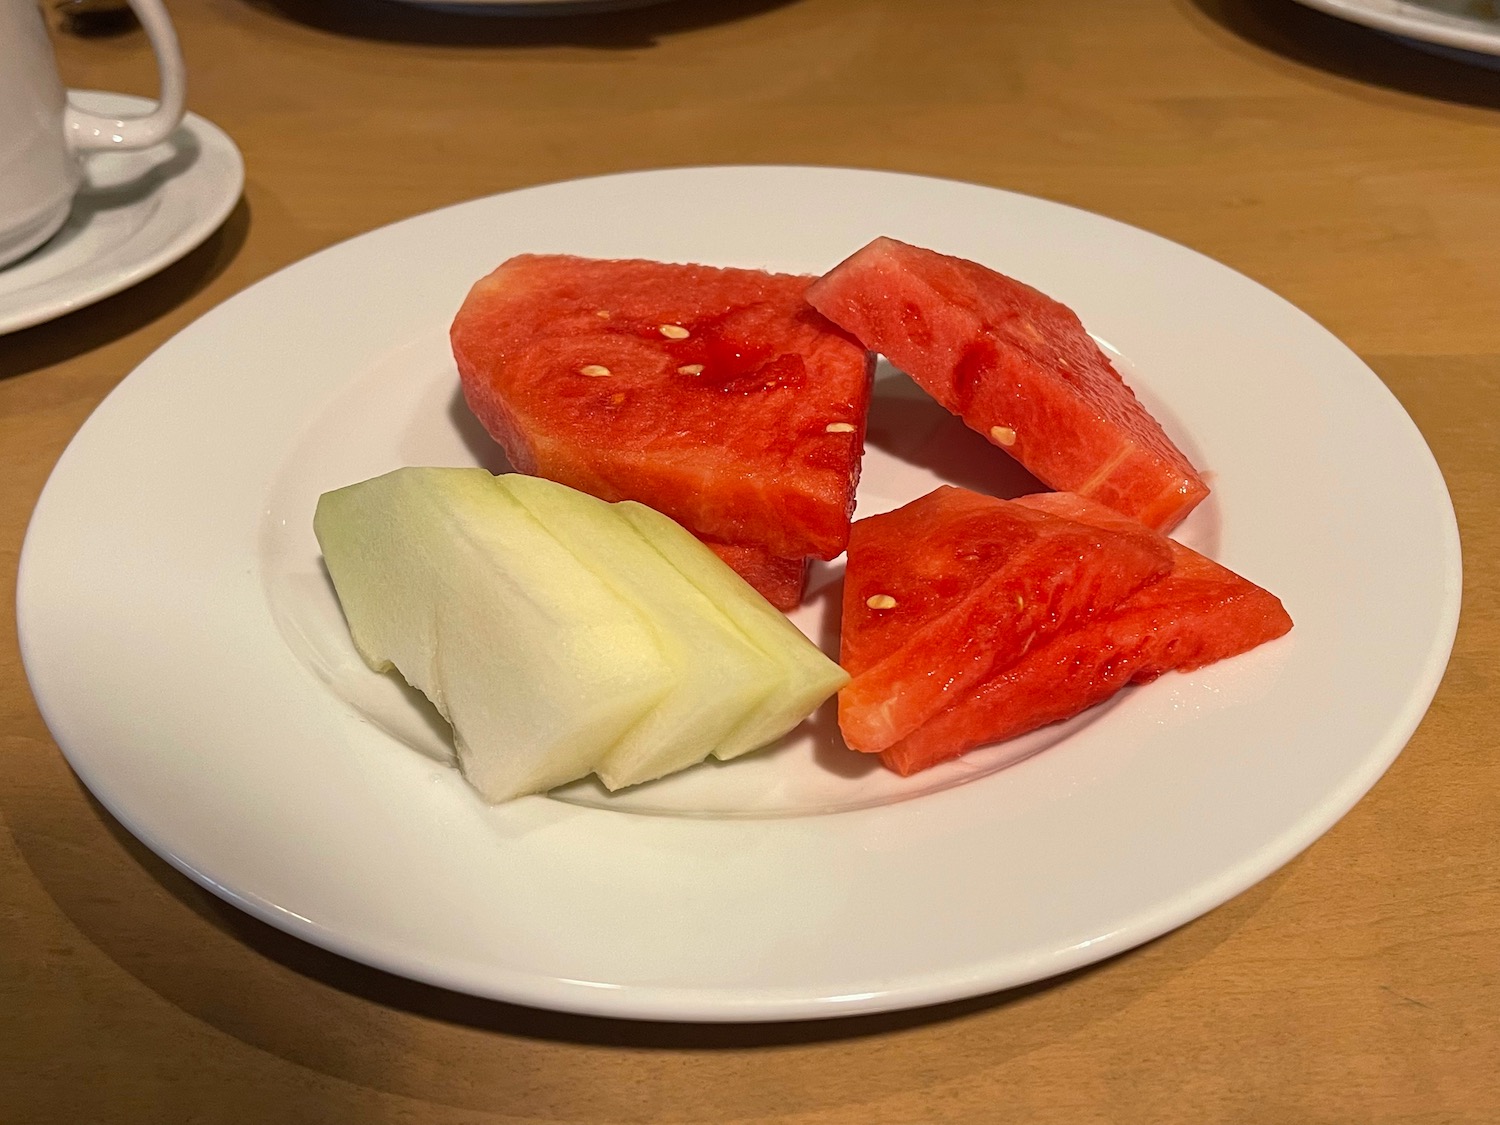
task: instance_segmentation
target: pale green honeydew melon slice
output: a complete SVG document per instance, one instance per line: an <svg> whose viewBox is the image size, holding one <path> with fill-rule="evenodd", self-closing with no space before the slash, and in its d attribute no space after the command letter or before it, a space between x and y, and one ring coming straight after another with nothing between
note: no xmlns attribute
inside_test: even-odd
<svg viewBox="0 0 1500 1125"><path fill-rule="evenodd" d="M753 643L610 503L543 478L510 474L499 478L510 494L561 543L627 601L636 606L655 630L665 660L677 678L677 686L600 760L594 770L611 791L654 779L704 761L752 712L758 712L782 679L779 664Z"/></svg>
<svg viewBox="0 0 1500 1125"><path fill-rule="evenodd" d="M640 613L556 540L484 469L405 468L321 496L313 525L358 651L369 667L381 672L393 666L429 698L453 727L460 768L483 797L495 803L585 777L617 742L662 700L675 681L655 632Z"/></svg>
<svg viewBox="0 0 1500 1125"><path fill-rule="evenodd" d="M677 523L653 509L632 501L613 505L686 578L732 621L749 639L779 664L779 685L772 690L763 706L749 714L712 752L725 761L764 746L786 734L849 680L848 674L817 647L802 632L711 551Z"/></svg>

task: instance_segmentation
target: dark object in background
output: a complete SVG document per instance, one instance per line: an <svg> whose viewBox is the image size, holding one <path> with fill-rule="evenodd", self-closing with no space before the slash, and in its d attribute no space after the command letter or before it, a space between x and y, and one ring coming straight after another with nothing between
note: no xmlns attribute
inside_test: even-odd
<svg viewBox="0 0 1500 1125"><path fill-rule="evenodd" d="M52 0L51 6L59 18L61 30L82 37L105 37L123 34L138 27L138 21L125 0Z"/></svg>

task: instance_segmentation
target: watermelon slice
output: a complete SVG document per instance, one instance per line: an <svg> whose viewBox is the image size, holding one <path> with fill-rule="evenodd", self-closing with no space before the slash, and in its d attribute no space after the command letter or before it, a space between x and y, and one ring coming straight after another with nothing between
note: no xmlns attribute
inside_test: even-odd
<svg viewBox="0 0 1500 1125"><path fill-rule="evenodd" d="M804 302L809 277L634 260L596 260L560 255L522 255L506 262L472 288L450 330L467 404L520 471L549 478L608 500L635 499L665 513L705 540L732 547L747 576L784 591L793 573L800 590L806 556L832 559L846 547L862 450L874 358Z"/></svg>
<svg viewBox="0 0 1500 1125"><path fill-rule="evenodd" d="M950 412L1010 454L1047 486L1093 498L1158 530L1170 530L1209 493L1201 477L1138 400L1069 308L1028 286L976 263L879 237L808 288L807 298L819 311L906 372Z"/></svg>
<svg viewBox="0 0 1500 1125"><path fill-rule="evenodd" d="M1288 632L1293 623L1277 597L1204 556L1170 540L1163 540L1173 555L1172 571L1117 606L1053 637L990 678L882 754L882 762L904 776L957 756L969 748L1008 739L1073 716L1108 698L1129 683L1145 683L1170 670L1190 670L1244 652ZM1043 514L1114 530L1130 526L1130 521L1108 508L1072 494L1054 493L1019 498L1016 502Z"/></svg>
<svg viewBox="0 0 1500 1125"><path fill-rule="evenodd" d="M765 548L746 544L728 544L705 540L705 544L723 561L775 607L784 611L795 609L802 600L810 565L809 557L785 558L770 554Z"/></svg>
<svg viewBox="0 0 1500 1125"><path fill-rule="evenodd" d="M964 696L994 670L1012 665L1034 646L1086 615L1115 605L1170 569L1171 553L1162 537L1126 519L1120 529L1104 529L1050 516L1021 505L945 485L898 510L856 522L847 553L841 632L841 663L853 678L839 693L839 723L847 745L863 752L883 751Z"/></svg>

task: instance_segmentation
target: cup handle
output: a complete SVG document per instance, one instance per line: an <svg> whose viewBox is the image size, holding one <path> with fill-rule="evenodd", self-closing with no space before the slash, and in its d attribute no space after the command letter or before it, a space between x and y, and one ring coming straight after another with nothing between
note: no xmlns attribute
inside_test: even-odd
<svg viewBox="0 0 1500 1125"><path fill-rule="evenodd" d="M159 105L152 113L137 117L122 117L89 113L70 104L65 112L65 127L70 146L76 151L125 150L148 147L166 139L177 126L185 110L185 68L175 31L161 0L128 0L145 31L156 58L160 79Z"/></svg>

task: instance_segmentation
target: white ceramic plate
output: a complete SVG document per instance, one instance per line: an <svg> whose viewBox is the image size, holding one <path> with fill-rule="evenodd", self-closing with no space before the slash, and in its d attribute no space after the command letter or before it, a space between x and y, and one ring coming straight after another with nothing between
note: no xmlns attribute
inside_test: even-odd
<svg viewBox="0 0 1500 1125"><path fill-rule="evenodd" d="M47 243L19 262L0 270L0 335L12 332L64 315L128 288L185 256L220 226L240 196L244 174L242 157L233 142L217 126L190 112L165 142L141 151L91 154L85 160L85 181L66 223ZM81 107L97 113L140 114L156 104L148 99L114 93L74 90L68 96Z"/></svg>
<svg viewBox="0 0 1500 1125"><path fill-rule="evenodd" d="M1494 0L1298 0L1305 5L1354 22L1416 41L1491 56L1500 56L1500 5Z"/></svg>
<svg viewBox="0 0 1500 1125"><path fill-rule="evenodd" d="M659 171L564 183L488 198L405 221L320 253L241 293L168 342L115 390L67 448L39 502L20 562L18 614L25 663L46 720L80 777L132 832L208 888L286 931L369 964L455 989L545 1007L618 1016L715 1020L806 1018L913 1006L1015 986L1115 954L1196 917L1279 867L1334 823L1385 770L1422 716L1443 671L1456 623L1461 564L1451 503L1422 437L1373 373L1315 322L1253 282L1183 247L1094 215L989 188L885 173L766 167ZM405 464L502 464L459 402L445 329L471 282L517 251L562 251L821 272L879 233L978 258L1071 302L1216 486L1179 534L1282 596L1298 625L1289 637L1193 675L1170 675L1076 721L902 781L839 746L826 712L780 749L610 797L590 786L486 808L448 766L429 711L357 662L322 570L309 523L318 493ZM859 512L895 507L946 480L1005 493L1018 483L1006 460L887 368L877 383ZM822 618L838 568L823 568L798 623L832 648ZM1044 746L1048 751L1000 772L1007 759Z"/></svg>

